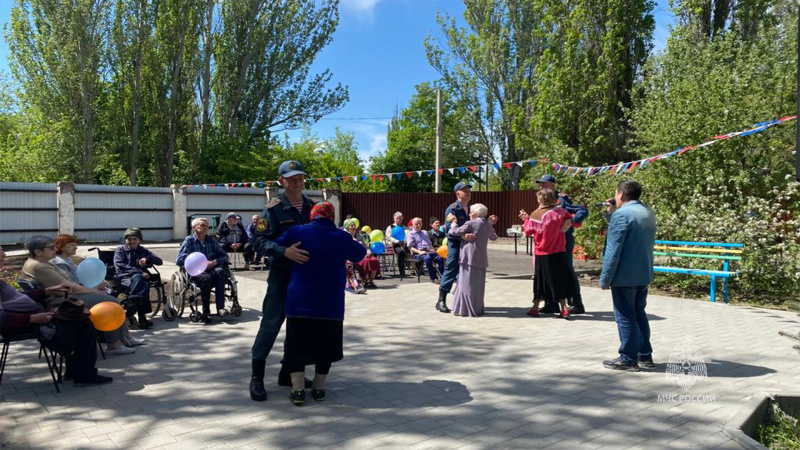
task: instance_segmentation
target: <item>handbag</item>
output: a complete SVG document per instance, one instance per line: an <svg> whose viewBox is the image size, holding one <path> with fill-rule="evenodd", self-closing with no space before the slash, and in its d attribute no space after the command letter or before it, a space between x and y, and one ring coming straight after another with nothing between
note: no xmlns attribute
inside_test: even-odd
<svg viewBox="0 0 800 450"><path fill-rule="evenodd" d="M76 333L75 324L54 318L48 324L42 324L37 327L37 336L40 343L47 348L65 357L71 356L75 352Z"/></svg>

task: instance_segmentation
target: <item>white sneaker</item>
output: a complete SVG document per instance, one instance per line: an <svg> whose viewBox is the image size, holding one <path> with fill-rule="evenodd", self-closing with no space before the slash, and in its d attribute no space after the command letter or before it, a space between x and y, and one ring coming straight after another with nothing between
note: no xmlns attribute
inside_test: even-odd
<svg viewBox="0 0 800 450"><path fill-rule="evenodd" d="M113 350L107 349L105 353L107 355L124 355L128 354L135 353L135 349L131 347L126 347L125 345L121 345L121 346Z"/></svg>
<svg viewBox="0 0 800 450"><path fill-rule="evenodd" d="M137 338L133 336L129 337L131 338L124 338L124 341L127 346L132 347L138 346L143 344L147 341L146 340L145 338Z"/></svg>

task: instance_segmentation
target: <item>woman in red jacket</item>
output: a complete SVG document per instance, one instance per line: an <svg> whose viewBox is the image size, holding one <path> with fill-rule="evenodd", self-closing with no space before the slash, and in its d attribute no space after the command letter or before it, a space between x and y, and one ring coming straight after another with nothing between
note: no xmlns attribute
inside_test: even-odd
<svg viewBox="0 0 800 450"><path fill-rule="evenodd" d="M566 318L570 315L566 305L566 300L574 295L574 289L570 273L570 268L566 253L566 241L565 232L572 225L570 213L566 209L556 206L558 199L554 191L550 189L542 189L537 192L539 208L529 216L525 210L520 210L520 217L523 221L523 230L527 236L533 236L535 244L534 259L534 293L533 306L527 314L535 317L539 316L539 300L556 300L559 304L561 312L560 316Z"/></svg>

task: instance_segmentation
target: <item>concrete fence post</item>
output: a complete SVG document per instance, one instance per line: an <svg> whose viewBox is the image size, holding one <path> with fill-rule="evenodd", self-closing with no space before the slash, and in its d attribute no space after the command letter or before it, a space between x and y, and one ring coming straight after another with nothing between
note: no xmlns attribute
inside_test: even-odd
<svg viewBox="0 0 800 450"><path fill-rule="evenodd" d="M280 185L274 183L266 188L265 187L265 192L267 200L266 202L267 204L271 202L273 200L279 200L279 189Z"/></svg>
<svg viewBox="0 0 800 450"><path fill-rule="evenodd" d="M186 227L188 198L186 186L172 184L170 187L172 191L173 199L173 224L172 239L177 240L182 240L186 235Z"/></svg>
<svg viewBox="0 0 800 450"><path fill-rule="evenodd" d="M335 223L340 227L343 221L342 210L342 194L340 190L327 189L323 188L322 191L323 201L331 202L334 207L335 211Z"/></svg>
<svg viewBox="0 0 800 450"><path fill-rule="evenodd" d="M73 235L75 228L75 185L71 182L57 182L57 189L58 226L59 234L66 234Z"/></svg>

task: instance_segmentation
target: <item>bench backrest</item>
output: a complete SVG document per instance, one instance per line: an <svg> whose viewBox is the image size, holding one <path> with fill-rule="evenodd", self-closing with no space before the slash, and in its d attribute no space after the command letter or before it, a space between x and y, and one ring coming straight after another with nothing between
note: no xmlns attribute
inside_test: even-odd
<svg viewBox="0 0 800 450"><path fill-rule="evenodd" d="M703 259L720 260L724 262L724 266L723 270L728 270L730 261L740 261L746 245L739 243L724 243L656 240L655 242L654 253L655 256L666 256L672 258L694 258Z"/></svg>

